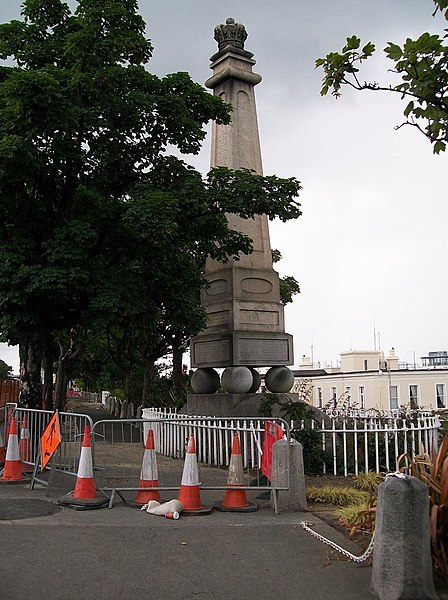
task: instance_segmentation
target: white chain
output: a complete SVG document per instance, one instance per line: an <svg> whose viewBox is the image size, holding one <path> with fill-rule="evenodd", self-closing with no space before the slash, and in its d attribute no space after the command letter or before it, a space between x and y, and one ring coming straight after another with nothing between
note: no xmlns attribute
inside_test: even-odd
<svg viewBox="0 0 448 600"><path fill-rule="evenodd" d="M397 471L395 472L387 473L385 476L385 480L386 480L391 477L394 477L404 479L408 479L408 475L407 475L404 473Z"/></svg>
<svg viewBox="0 0 448 600"><path fill-rule="evenodd" d="M368 559L373 552L375 533L374 531L368 547L364 553L360 557L356 556L315 531L310 527L316 523L303 521L299 524L307 531L317 539L328 545L351 560L358 563L363 562ZM398 471L389 473L385 476L385 480L391 477L406 479L409 477L405 474Z"/></svg>
<svg viewBox="0 0 448 600"><path fill-rule="evenodd" d="M364 553L360 556L356 556L351 553L345 549L341 547L334 542L326 538L312 529L310 527L316 524L313 522L302 521L300 524L304 530L308 531L312 535L317 539L328 545L345 556L351 560L355 562L361 563L368 559L373 552L375 532L373 534L368 547Z"/></svg>

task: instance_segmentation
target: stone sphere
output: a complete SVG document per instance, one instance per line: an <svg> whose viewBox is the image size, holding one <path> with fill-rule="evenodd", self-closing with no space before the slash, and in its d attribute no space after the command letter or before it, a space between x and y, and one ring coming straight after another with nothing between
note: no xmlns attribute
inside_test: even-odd
<svg viewBox="0 0 448 600"><path fill-rule="evenodd" d="M222 374L221 379L221 384L225 391L229 393L236 394L246 393L251 389L253 382L253 376L249 368L244 366L235 366L231 367L227 367Z"/></svg>
<svg viewBox="0 0 448 600"><path fill-rule="evenodd" d="M193 391L197 394L213 394L219 389L220 385L220 378L218 372L211 368L198 368L192 375L191 380L191 384Z"/></svg>
<svg viewBox="0 0 448 600"><path fill-rule="evenodd" d="M288 368L284 366L277 367L273 367L268 370L265 376L265 383L267 388L270 392L277 393L286 393L290 391L293 386L294 382L294 376L292 371Z"/></svg>
<svg viewBox="0 0 448 600"><path fill-rule="evenodd" d="M249 367L253 377L253 382L251 387L248 392L249 393L256 393L260 387L261 383L261 376L257 370L251 367Z"/></svg>

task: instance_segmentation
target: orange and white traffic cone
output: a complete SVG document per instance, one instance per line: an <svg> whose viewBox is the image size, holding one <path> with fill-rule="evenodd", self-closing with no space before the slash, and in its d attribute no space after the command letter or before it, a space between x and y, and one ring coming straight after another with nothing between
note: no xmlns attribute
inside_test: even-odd
<svg viewBox="0 0 448 600"><path fill-rule="evenodd" d="M8 443L2 477L2 481L7 482L18 482L23 480L22 468L19 451L18 438L17 423L14 417L12 417L9 429Z"/></svg>
<svg viewBox="0 0 448 600"><path fill-rule="evenodd" d="M183 514L188 515L210 514L213 507L204 507L201 501L200 492L200 486L198 469L194 436L191 433L187 446L184 467L178 499L184 506Z"/></svg>
<svg viewBox="0 0 448 600"><path fill-rule="evenodd" d="M232 489L232 486L244 486L244 482L243 469L239 437L235 431L233 439L232 448L227 485L229 489L226 490L224 498L222 502L215 502L214 506L217 510L225 512L255 512L258 508L257 504L248 501L245 489Z"/></svg>
<svg viewBox="0 0 448 600"><path fill-rule="evenodd" d="M28 423L28 414L25 413L21 426L21 432L19 444L19 451L20 457L22 464L22 469L25 471L29 471L33 469L31 464L32 460L31 444L29 428Z"/></svg>
<svg viewBox="0 0 448 600"><path fill-rule="evenodd" d="M57 500L59 504L80 510L84 509L99 508L106 505L109 501L107 497L98 497L97 495L93 472L93 465L91 449L90 430L90 426L85 426L79 462L76 482L74 492L70 495L65 496Z"/></svg>
<svg viewBox="0 0 448 600"><path fill-rule="evenodd" d="M159 486L158 479L158 473L156 455L154 443L154 434L151 428L148 431L142 463L139 486L143 490L139 490L134 500L135 504L140 505L147 504L150 500L154 500L161 502L160 494L158 490L148 490L148 488L156 488Z"/></svg>

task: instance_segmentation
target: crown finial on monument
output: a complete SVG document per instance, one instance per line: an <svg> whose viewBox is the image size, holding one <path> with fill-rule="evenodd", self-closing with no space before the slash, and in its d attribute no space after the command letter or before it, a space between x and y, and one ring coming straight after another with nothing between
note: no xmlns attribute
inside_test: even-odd
<svg viewBox="0 0 448 600"><path fill-rule="evenodd" d="M232 46L240 49L244 49L244 43L247 38L247 33L244 25L235 22L234 18L228 18L225 24L217 25L214 30L214 38L218 43L218 48L221 52L226 46Z"/></svg>

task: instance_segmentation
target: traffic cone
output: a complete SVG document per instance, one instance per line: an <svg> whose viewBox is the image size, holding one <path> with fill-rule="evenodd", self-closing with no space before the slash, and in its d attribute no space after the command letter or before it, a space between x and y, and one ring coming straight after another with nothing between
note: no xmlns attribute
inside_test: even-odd
<svg viewBox="0 0 448 600"><path fill-rule="evenodd" d="M232 448L227 485L230 488L226 490L224 498L222 502L215 502L214 506L217 510L225 512L255 512L258 508L257 504L248 502L246 491L242 489L232 489L232 486L244 486L243 468L240 445L238 434L235 431L233 439Z"/></svg>
<svg viewBox="0 0 448 600"><path fill-rule="evenodd" d="M19 444L19 453L22 465L22 469L25 471L29 471L33 469L32 465L30 464L32 461L31 443L28 422L28 414L25 413L21 426L21 432Z"/></svg>
<svg viewBox="0 0 448 600"><path fill-rule="evenodd" d="M73 493L63 497L58 500L59 504L80 510L87 509L100 508L106 505L109 501L107 497L98 497L96 491L95 483L93 473L93 466L91 450L90 430L90 426L85 426L75 487Z"/></svg>
<svg viewBox="0 0 448 600"><path fill-rule="evenodd" d="M153 430L149 429L148 431L143 458L139 484L139 488L145 488L145 491L138 491L134 501L138 505L142 505L147 504L150 500L154 500L161 502L160 494L158 490L148 491L147 488L156 488L159 486L158 479L158 474Z"/></svg>
<svg viewBox="0 0 448 600"><path fill-rule="evenodd" d="M178 520L180 516L179 512L177 511L172 511L174 512L169 512L165 514L165 517L169 519Z"/></svg>
<svg viewBox="0 0 448 600"><path fill-rule="evenodd" d="M2 479L5 482L18 482L23 480L22 467L20 458L18 440L17 423L14 417L12 416L9 429L8 444L6 454Z"/></svg>
<svg viewBox="0 0 448 600"><path fill-rule="evenodd" d="M200 494L200 486L197 462L195 443L193 434L191 434L188 441L183 472L178 499L184 506L183 514L188 515L210 514L213 507L204 507L201 501Z"/></svg>
<svg viewBox="0 0 448 600"><path fill-rule="evenodd" d="M140 510L146 510L146 512L153 515L164 516L169 519L175 520L179 519L180 514L184 509L183 505L178 499L174 499L169 501L162 504L156 501L149 501L148 504L143 506Z"/></svg>

